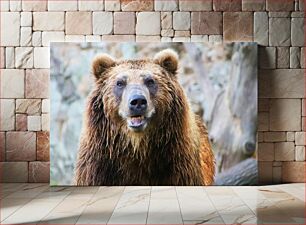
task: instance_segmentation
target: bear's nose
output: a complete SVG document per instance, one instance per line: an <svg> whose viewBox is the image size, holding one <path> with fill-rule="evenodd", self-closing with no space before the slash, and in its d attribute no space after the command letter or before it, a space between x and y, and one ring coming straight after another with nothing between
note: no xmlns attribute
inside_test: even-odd
<svg viewBox="0 0 306 225"><path fill-rule="evenodd" d="M133 114L142 113L147 109L147 101L145 97L146 96L140 95L132 95L129 101L129 108Z"/></svg>

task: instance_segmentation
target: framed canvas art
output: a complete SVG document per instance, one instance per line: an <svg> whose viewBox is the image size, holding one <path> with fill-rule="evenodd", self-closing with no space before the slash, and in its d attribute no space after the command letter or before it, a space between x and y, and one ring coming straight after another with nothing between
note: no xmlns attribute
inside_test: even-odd
<svg viewBox="0 0 306 225"><path fill-rule="evenodd" d="M101 185L105 186L124 185L173 185L177 186L226 185L257 185L256 139L257 125L257 45L253 43L122 43L102 42L100 43L51 43L51 50L51 178L50 185L76 185L80 186Z"/></svg>

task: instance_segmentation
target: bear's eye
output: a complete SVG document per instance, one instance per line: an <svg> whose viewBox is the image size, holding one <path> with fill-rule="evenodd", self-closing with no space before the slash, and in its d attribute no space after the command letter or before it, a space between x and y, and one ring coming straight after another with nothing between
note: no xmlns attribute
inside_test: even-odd
<svg viewBox="0 0 306 225"><path fill-rule="evenodd" d="M145 81L145 84L149 87L151 87L155 85L155 81L151 78L147 78Z"/></svg>
<svg viewBox="0 0 306 225"><path fill-rule="evenodd" d="M119 80L116 82L116 86L120 88L124 87L125 86L125 82L121 80Z"/></svg>

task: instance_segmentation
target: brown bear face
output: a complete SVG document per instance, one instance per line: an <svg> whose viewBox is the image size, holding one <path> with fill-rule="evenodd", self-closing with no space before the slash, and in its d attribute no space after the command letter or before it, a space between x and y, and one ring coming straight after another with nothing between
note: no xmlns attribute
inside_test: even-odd
<svg viewBox="0 0 306 225"><path fill-rule="evenodd" d="M173 51L168 49L162 51L155 55L154 59L138 60L116 61L107 55L101 55L96 58L93 63L93 72L96 78L96 85L97 89L103 97L104 113L109 118L117 125L124 128L128 128L129 131L136 132L144 132L153 122L156 129L157 124L156 115L163 115L165 111L171 110L171 100L176 95L172 92L177 88L177 84L176 74L178 66L178 55Z"/></svg>

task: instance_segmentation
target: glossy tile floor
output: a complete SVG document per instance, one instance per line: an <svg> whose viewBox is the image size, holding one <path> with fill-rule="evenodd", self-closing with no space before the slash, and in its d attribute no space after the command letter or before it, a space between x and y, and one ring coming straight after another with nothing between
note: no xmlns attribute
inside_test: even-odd
<svg viewBox="0 0 306 225"><path fill-rule="evenodd" d="M288 184L271 186L251 187L131 187L50 187L45 184L1 184L1 224L29 223L34 224L158 224L278 224L305 224L305 184Z"/></svg>

